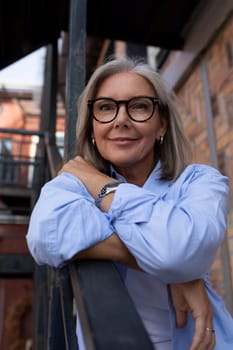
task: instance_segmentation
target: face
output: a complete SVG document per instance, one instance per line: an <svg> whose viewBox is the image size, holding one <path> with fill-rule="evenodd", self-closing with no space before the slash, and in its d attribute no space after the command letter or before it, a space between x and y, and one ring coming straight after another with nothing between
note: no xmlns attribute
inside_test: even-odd
<svg viewBox="0 0 233 350"><path fill-rule="evenodd" d="M103 124L93 119L93 136L95 140L95 144L103 158L112 163L119 172L123 175L130 171L141 174L150 172L154 166L155 162L154 145L155 141L160 139L161 135L164 136L166 129L166 121L160 117L156 107L152 117L148 120L142 123L136 122L130 119L126 111L125 105L120 104L118 115L113 121ZM121 72L113 75L105 79L98 89L96 98L105 97L112 98L116 100L127 100L139 96L156 96L155 92L151 84L144 78L137 74L128 72Z"/></svg>

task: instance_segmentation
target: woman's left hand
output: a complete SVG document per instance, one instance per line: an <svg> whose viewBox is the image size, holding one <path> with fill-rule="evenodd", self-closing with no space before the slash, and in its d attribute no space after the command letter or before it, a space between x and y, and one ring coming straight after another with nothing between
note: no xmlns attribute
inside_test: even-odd
<svg viewBox="0 0 233 350"><path fill-rule="evenodd" d="M88 160L80 156L76 156L76 157L70 160L65 164L63 166L59 172L59 175L64 172L67 172L72 174L78 178L83 184L94 198L96 198L101 188L107 183L111 181L114 181L114 179L108 176L101 172Z"/></svg>
<svg viewBox="0 0 233 350"><path fill-rule="evenodd" d="M212 307L209 300L204 284L203 280L200 279L184 283L175 284L171 284L171 291L173 303L176 313L176 317L177 327L185 327L187 320L187 313L191 311L195 324L195 329L190 350L213 350L215 345L215 336L213 322L213 314Z"/></svg>

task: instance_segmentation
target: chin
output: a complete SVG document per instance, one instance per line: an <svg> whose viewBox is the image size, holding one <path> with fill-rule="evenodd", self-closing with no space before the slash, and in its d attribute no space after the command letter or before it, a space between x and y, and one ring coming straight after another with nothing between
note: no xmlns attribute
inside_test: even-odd
<svg viewBox="0 0 233 350"><path fill-rule="evenodd" d="M122 168L120 169L127 168L131 168L133 166L132 162L126 161L110 161L112 160L108 161L117 169L118 168Z"/></svg>

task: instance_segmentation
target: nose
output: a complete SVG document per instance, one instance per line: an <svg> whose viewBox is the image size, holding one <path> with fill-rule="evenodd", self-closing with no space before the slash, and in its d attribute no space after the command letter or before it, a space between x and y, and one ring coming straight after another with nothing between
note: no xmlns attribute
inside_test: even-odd
<svg viewBox="0 0 233 350"><path fill-rule="evenodd" d="M126 105L125 103L120 103L122 104L119 104L118 112L116 117L114 121L116 125L122 125L120 124L128 125L129 122L130 124L130 119L127 112Z"/></svg>

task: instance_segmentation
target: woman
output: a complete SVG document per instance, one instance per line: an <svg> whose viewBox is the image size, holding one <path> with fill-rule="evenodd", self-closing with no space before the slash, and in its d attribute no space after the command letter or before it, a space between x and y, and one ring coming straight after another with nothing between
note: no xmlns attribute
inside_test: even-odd
<svg viewBox="0 0 233 350"><path fill-rule="evenodd" d="M205 165L190 164L188 148L180 127L174 96L167 90L159 75L145 64L127 59L115 59L96 69L79 101L77 132L78 147L77 152L78 156L64 165L57 177L45 185L32 214L27 238L29 247L37 263L58 266L71 259L106 259L116 261L119 271L143 321L154 345L157 350L199 350L204 349L231 350L233 345L233 320L218 297L211 288L207 272L224 237L226 226L226 206L228 190L227 178L221 175L217 170ZM176 312L175 316L168 291L171 285L172 299ZM208 303L206 290L213 309L213 319ZM201 304L207 312L205 316L201 315ZM193 317L186 318L187 311L191 311ZM195 319L195 331L192 340ZM201 280L204 279L205 289ZM91 216L92 220L85 220Z"/></svg>

